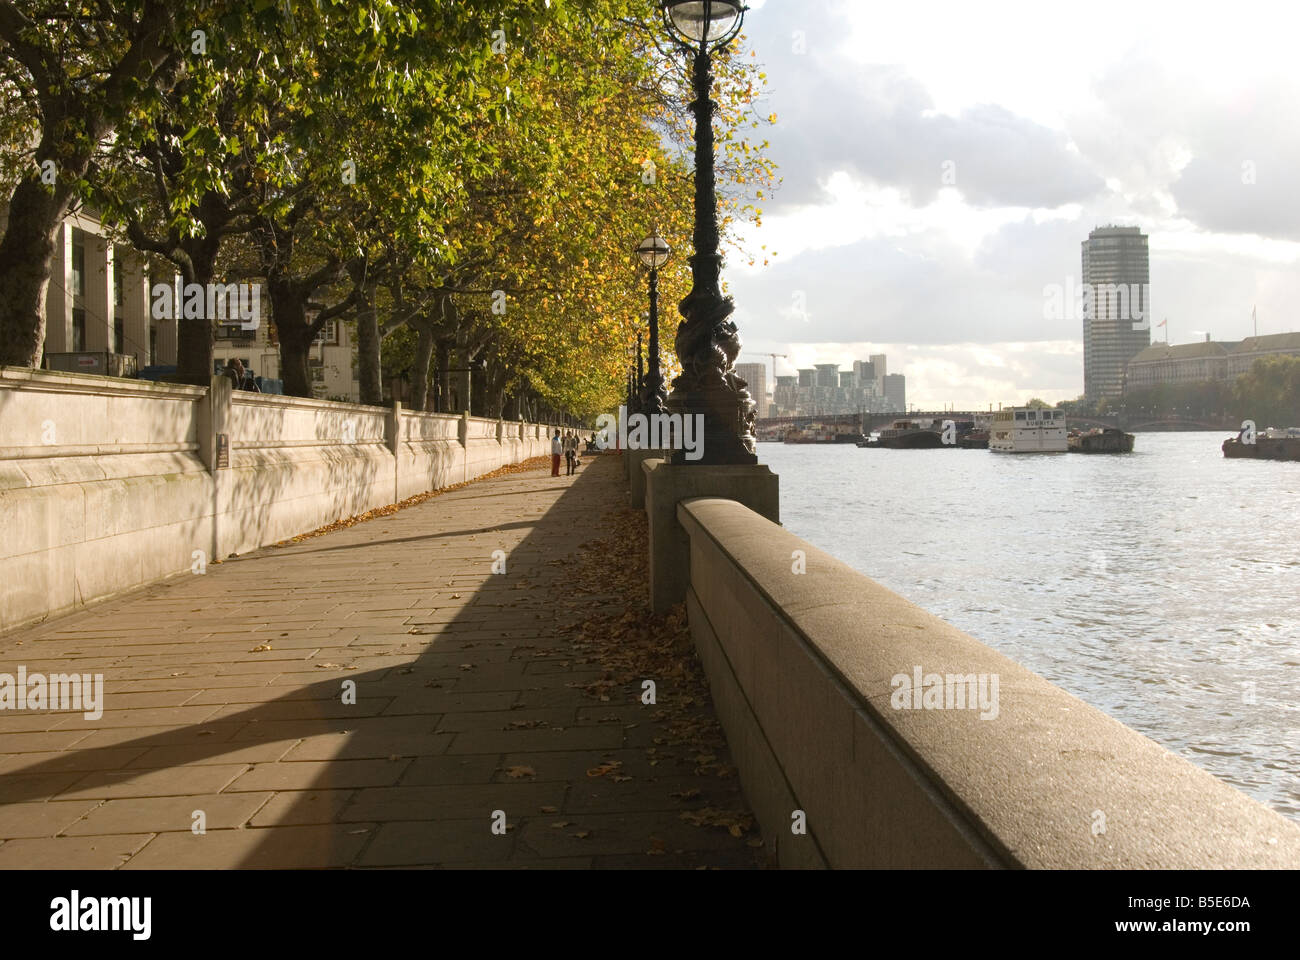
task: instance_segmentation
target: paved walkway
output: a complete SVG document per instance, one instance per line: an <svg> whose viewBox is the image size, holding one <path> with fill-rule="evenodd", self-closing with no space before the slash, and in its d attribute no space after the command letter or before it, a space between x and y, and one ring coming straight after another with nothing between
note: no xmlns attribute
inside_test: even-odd
<svg viewBox="0 0 1300 960"><path fill-rule="evenodd" d="M504 866L755 866L761 851L680 619L651 621L643 608L644 516L625 508L620 463L610 456L588 460L572 479L536 469L480 480L386 516L235 559L0 640L0 673L103 673L106 707L101 719L37 710L0 710L0 867L70 868ZM657 705L642 705L642 679L656 680ZM505 574L493 574L494 550L506 558Z"/></svg>

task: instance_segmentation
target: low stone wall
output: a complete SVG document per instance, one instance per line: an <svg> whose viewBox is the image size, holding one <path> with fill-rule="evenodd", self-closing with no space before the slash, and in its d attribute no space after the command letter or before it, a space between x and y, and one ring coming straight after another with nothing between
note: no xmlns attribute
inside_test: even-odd
<svg viewBox="0 0 1300 960"><path fill-rule="evenodd" d="M236 553L243 553L416 494L466 480L549 450L549 426L407 411L234 391L219 377L209 389L9 367L0 368L0 583L0 631L56 615Z"/></svg>
<svg viewBox="0 0 1300 960"><path fill-rule="evenodd" d="M782 866L852 868L1300 868L1300 827L731 499L697 498L679 502L676 517L690 538L689 620L746 794Z"/></svg>

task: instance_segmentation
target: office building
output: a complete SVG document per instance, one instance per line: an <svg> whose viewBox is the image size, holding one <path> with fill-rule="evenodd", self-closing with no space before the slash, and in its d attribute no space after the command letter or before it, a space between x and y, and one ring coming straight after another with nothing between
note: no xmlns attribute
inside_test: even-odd
<svg viewBox="0 0 1300 960"><path fill-rule="evenodd" d="M889 374L884 377L884 397L887 411L906 411L905 376L898 374Z"/></svg>
<svg viewBox="0 0 1300 960"><path fill-rule="evenodd" d="M1091 401L1118 398L1123 392L1126 369L1129 362L1150 345L1149 265L1148 238L1137 227L1105 226L1093 230L1082 244L1084 371L1085 396Z"/></svg>
<svg viewBox="0 0 1300 960"><path fill-rule="evenodd" d="M772 417L839 415L863 413L901 412L905 410L905 378L901 375L879 376L885 368L885 355L878 355L871 361L855 361L850 370L840 370L837 364L818 364L811 368L800 369L796 375L777 377L773 393Z"/></svg>
<svg viewBox="0 0 1300 960"><path fill-rule="evenodd" d="M1163 384L1180 384L1210 381L1230 381L1247 372L1256 360L1267 356L1284 355L1300 356L1300 331L1247 338L1241 341L1212 341L1207 333L1205 341L1173 345L1157 342L1142 351L1127 364L1126 390L1131 392Z"/></svg>
<svg viewBox="0 0 1300 960"><path fill-rule="evenodd" d="M766 379L767 367L761 363L737 363L734 368L737 375L746 381L750 395L755 404L755 408L758 418L768 417L770 413Z"/></svg>

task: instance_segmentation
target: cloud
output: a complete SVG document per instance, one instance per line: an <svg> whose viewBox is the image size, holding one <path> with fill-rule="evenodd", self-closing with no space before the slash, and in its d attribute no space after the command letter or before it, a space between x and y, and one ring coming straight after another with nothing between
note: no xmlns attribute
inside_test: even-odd
<svg viewBox="0 0 1300 960"><path fill-rule="evenodd" d="M845 172L866 185L897 188L916 207L932 202L942 187L952 187L972 206L1052 207L1088 200L1105 186L1060 133L997 105L974 105L953 115L938 113L925 85L898 65L856 63L822 45L800 55L780 41L798 31L818 37L833 37L845 28L834 7L811 5L771 5L765 8L761 36L772 39L757 46L773 84L768 104L778 115L778 124L767 136L784 181L768 208L773 211L825 201L824 184L835 172Z"/></svg>

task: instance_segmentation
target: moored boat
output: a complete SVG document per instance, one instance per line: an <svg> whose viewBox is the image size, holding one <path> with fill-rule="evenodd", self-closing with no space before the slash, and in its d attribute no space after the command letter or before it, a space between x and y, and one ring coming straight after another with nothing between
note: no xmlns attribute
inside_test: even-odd
<svg viewBox="0 0 1300 960"><path fill-rule="evenodd" d="M990 430L989 451L1008 453L1049 452L1066 452L1068 448L1066 429L1065 413L1061 410L1030 408L1005 408L996 413Z"/></svg>
<svg viewBox="0 0 1300 960"><path fill-rule="evenodd" d="M1252 436L1244 429L1236 437L1223 441L1222 452L1226 458L1240 458L1300 461L1300 428L1292 427L1287 429L1269 428Z"/></svg>
<svg viewBox="0 0 1300 960"><path fill-rule="evenodd" d="M881 430L879 436L878 446L891 449L930 449L943 447L942 428L934 424L924 425L919 421L908 419L894 420L891 427Z"/></svg>
<svg viewBox="0 0 1300 960"><path fill-rule="evenodd" d="M1068 452L1091 453L1127 453L1134 450L1135 436L1112 426L1083 432L1071 432L1067 438Z"/></svg>

